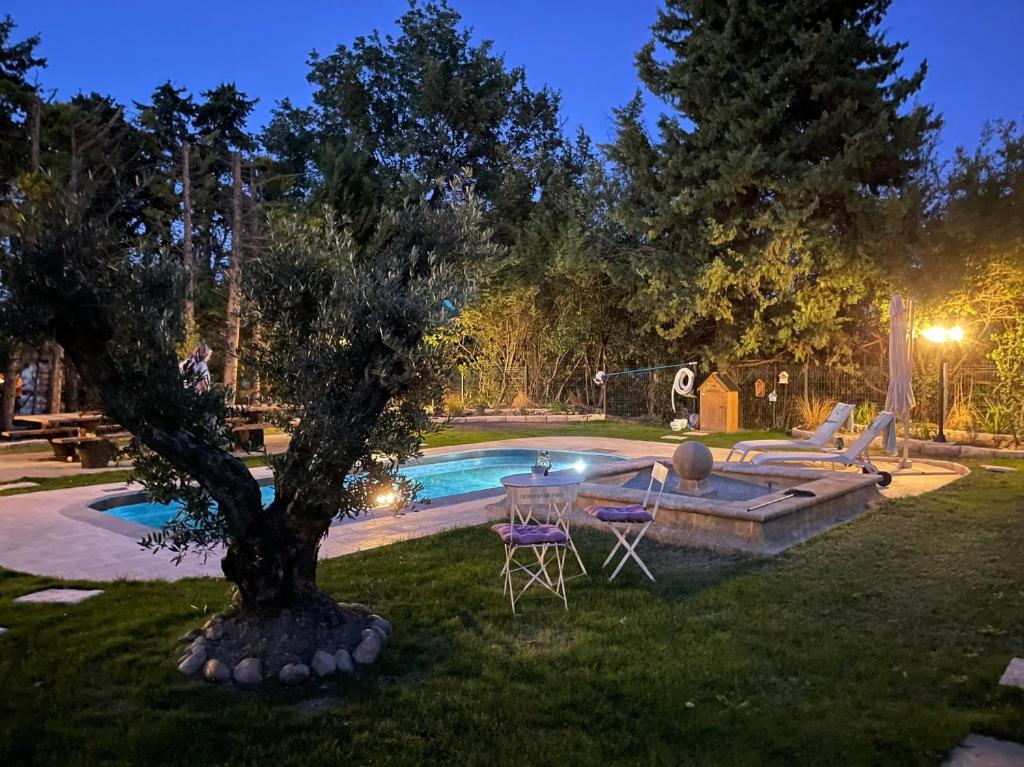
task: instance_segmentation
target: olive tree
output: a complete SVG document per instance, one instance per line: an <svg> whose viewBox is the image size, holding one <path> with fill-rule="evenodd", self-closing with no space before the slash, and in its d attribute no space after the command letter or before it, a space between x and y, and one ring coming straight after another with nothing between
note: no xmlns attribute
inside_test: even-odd
<svg viewBox="0 0 1024 767"><path fill-rule="evenodd" d="M0 321L55 337L105 412L133 433L144 449L136 458L137 475L156 500L183 502L178 517L144 543L172 550L179 557L192 548L222 555L223 574L237 587L236 620L256 623L287 614L338 623L340 607L317 588L317 553L334 517L365 512L384 487L413 490L396 477L396 464L418 452L423 434L433 428L423 406L439 394L447 353L445 325L472 285L472 272L491 255L488 232L482 228L468 172L442 187L442 193L380 213L372 237L358 245L329 209L284 213L271 217L267 246L248 260L245 304L258 318L262 332L248 362L261 376L280 409L276 417L292 438L286 452L273 458L276 498L265 507L259 485L241 459L232 452L225 390L196 391L179 368L176 349L184 334L185 275L180 258L151 247L139 192L147 183L125 159L110 151L74 179L53 174L29 179L4 212L0 273ZM124 136L105 135L107 142L122 141Z"/></svg>

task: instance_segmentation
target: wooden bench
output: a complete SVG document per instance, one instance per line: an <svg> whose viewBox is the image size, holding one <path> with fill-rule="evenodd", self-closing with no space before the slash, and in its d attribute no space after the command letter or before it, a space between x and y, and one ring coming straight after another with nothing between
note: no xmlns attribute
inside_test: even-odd
<svg viewBox="0 0 1024 767"><path fill-rule="evenodd" d="M232 426L232 431L236 436L239 446L247 450L258 450L264 447L265 429L270 427L270 424L262 423L239 423Z"/></svg>
<svg viewBox="0 0 1024 767"><path fill-rule="evenodd" d="M79 431L75 428L66 428L51 428L29 429L6 431L0 432L0 437L11 440L28 439L48 439L56 437L64 437L77 435Z"/></svg>

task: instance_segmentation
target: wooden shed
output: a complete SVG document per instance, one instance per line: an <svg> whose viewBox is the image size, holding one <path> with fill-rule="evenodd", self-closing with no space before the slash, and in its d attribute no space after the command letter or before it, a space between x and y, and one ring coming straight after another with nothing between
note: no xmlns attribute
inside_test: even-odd
<svg viewBox="0 0 1024 767"><path fill-rule="evenodd" d="M702 431L731 433L739 431L739 387L727 374L712 372L698 388L700 400L700 423L699 427Z"/></svg>

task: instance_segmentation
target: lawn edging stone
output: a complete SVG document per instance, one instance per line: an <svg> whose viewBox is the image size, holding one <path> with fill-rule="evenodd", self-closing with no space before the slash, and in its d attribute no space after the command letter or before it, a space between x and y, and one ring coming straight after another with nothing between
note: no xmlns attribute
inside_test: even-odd
<svg viewBox="0 0 1024 767"><path fill-rule="evenodd" d="M1016 687L1024 689L1024 658L1015 658L1011 660L999 681L1000 685Z"/></svg>
<svg viewBox="0 0 1024 767"><path fill-rule="evenodd" d="M17 597L12 601L16 603L49 604L76 604L104 593L102 589L51 588L37 591Z"/></svg>

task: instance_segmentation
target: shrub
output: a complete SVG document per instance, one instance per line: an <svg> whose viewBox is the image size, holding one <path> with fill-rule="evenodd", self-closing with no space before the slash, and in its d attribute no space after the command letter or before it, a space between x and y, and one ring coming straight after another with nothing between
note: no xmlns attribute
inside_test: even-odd
<svg viewBox="0 0 1024 767"><path fill-rule="evenodd" d="M1011 433L1016 425L1014 421L1014 413L1012 408L989 397L985 403L985 407L981 412L977 422L978 429L983 432L994 434L1004 434Z"/></svg>
<svg viewBox="0 0 1024 767"><path fill-rule="evenodd" d="M512 408L522 410L530 407L532 403L526 393L520 390L513 399L511 404Z"/></svg>
<svg viewBox="0 0 1024 767"><path fill-rule="evenodd" d="M450 392L445 394L443 399L444 409L450 416L459 416L464 412L466 403L461 394Z"/></svg>
<svg viewBox="0 0 1024 767"><path fill-rule="evenodd" d="M793 407L793 413L798 425L803 428L810 429L815 429L823 423L828 417L836 403L833 399L822 397L813 397L807 398L800 396L795 399Z"/></svg>
<svg viewBox="0 0 1024 767"><path fill-rule="evenodd" d="M970 402L965 399L959 399L954 402L946 416L946 423L950 429L969 431L976 429L979 418L979 414L977 408Z"/></svg>
<svg viewBox="0 0 1024 767"><path fill-rule="evenodd" d="M856 406L853 413L854 423L861 425L868 425L877 417L879 410L877 403L870 401L864 401Z"/></svg>

